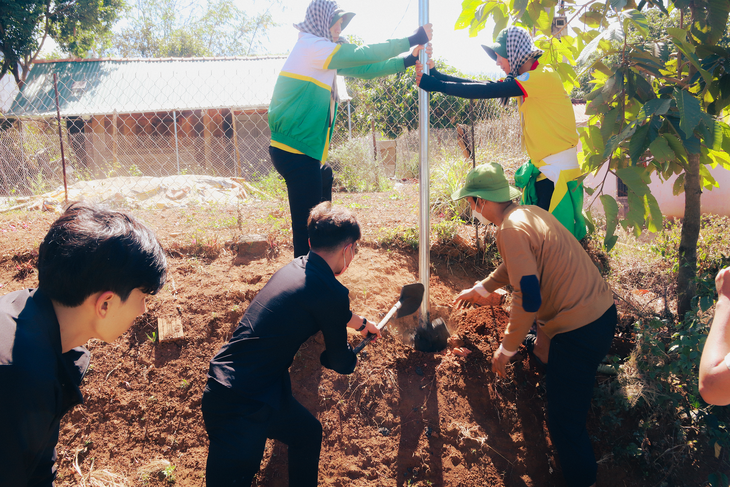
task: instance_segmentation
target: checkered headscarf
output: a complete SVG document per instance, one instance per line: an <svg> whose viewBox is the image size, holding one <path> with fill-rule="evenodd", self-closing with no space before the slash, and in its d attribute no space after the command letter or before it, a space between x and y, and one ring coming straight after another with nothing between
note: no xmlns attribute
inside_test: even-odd
<svg viewBox="0 0 730 487"><path fill-rule="evenodd" d="M312 0L306 11L306 16L303 22L294 25L299 31L304 32L333 41L330 31L330 23L333 16L339 7L334 0Z"/></svg>
<svg viewBox="0 0 730 487"><path fill-rule="evenodd" d="M510 71L509 76L516 77L520 68L528 59L532 58L536 59L542 55L543 51L535 47L533 42L527 31L523 28L515 26L507 27L507 35L506 46L507 56L510 66Z"/></svg>

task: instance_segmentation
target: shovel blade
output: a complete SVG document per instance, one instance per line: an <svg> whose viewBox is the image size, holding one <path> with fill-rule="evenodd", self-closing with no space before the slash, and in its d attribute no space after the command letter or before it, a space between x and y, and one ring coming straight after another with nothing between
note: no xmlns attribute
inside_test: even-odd
<svg viewBox="0 0 730 487"><path fill-rule="evenodd" d="M415 283L411 284L407 284L402 288L399 300L401 306L398 310L396 316L398 318L412 314L418 310L422 301L424 293L424 287L422 283Z"/></svg>
<svg viewBox="0 0 730 487"><path fill-rule="evenodd" d="M438 352L446 348L448 339L450 336L450 332L443 319L439 318L430 323L427 323L417 329L414 338L414 349L424 352Z"/></svg>

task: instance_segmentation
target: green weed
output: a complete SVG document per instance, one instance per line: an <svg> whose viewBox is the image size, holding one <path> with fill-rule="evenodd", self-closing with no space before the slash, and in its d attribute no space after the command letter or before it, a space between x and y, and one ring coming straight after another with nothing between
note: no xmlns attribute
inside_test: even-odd
<svg viewBox="0 0 730 487"><path fill-rule="evenodd" d="M350 192L382 191L387 190L392 186L387 178L381 163L373 158L371 142L366 136L349 140L341 144L330 152L328 161L333 168L334 176L334 187L341 187Z"/></svg>
<svg viewBox="0 0 730 487"><path fill-rule="evenodd" d="M262 177L253 183L255 187L271 197L287 200L287 188L284 180L275 169L268 174Z"/></svg>
<svg viewBox="0 0 730 487"><path fill-rule="evenodd" d="M417 228L413 227L408 227L396 226L398 227L384 228L379 229L376 239L377 243L383 247L396 246L394 247L404 246L414 250L418 249L419 243L419 232Z"/></svg>

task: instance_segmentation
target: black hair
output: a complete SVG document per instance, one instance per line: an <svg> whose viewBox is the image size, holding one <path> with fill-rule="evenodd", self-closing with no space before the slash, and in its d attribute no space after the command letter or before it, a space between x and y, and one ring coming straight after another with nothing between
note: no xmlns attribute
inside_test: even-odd
<svg viewBox="0 0 730 487"><path fill-rule="evenodd" d="M72 204L52 225L39 248L38 265L39 288L53 300L67 307L76 307L94 293L110 291L118 295L125 302L132 291L137 288L147 294L156 294L165 283L167 263L162 247L152 231L133 217L121 212L104 209L92 204L82 202Z"/></svg>
<svg viewBox="0 0 730 487"><path fill-rule="evenodd" d="M361 238L361 232L360 227L354 215L345 208L337 207L332 207L331 202L322 202L312 209L308 218L307 227L311 248L315 250L330 251L337 250L338 247L351 244Z"/></svg>

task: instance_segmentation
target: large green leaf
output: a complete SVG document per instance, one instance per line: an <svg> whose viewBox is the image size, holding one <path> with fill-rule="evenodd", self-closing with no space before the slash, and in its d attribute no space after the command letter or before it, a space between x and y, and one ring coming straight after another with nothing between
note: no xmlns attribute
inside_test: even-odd
<svg viewBox="0 0 730 487"><path fill-rule="evenodd" d="M476 9L484 2L481 0L463 0L462 5L462 11L460 15L455 24L454 29L457 30L468 28L474 18Z"/></svg>
<svg viewBox="0 0 730 487"><path fill-rule="evenodd" d="M591 41L582 51L576 62L577 65L581 65L585 63L593 56L602 40L623 41L624 33L620 22L614 22L608 26L605 30Z"/></svg>
<svg viewBox="0 0 730 487"><path fill-rule="evenodd" d="M637 121L632 121L629 125L622 130L617 136L613 136L607 141L605 149L603 155L604 158L609 158L618 147L622 141L624 141L627 137L631 137L637 129Z"/></svg>
<svg viewBox="0 0 730 487"><path fill-rule="evenodd" d="M730 154L724 151L720 150L708 150L707 155L713 162L713 166L720 165L725 169L730 170Z"/></svg>
<svg viewBox="0 0 730 487"><path fill-rule="evenodd" d="M667 142L677 156L677 157L683 164L687 164L687 152L680 139L672 134L665 133L661 135Z"/></svg>
<svg viewBox="0 0 730 487"><path fill-rule="evenodd" d="M628 191L629 208L625 220L621 223L626 227L632 227L636 236L640 235L641 229L646 221L650 229L654 227L657 223L655 219L655 212L652 206L657 201L651 202L653 197L648 186L651 180L647 169L638 165L616 170L617 176L627 185Z"/></svg>
<svg viewBox="0 0 730 487"><path fill-rule="evenodd" d="M677 196L678 195L685 191L684 190L685 174L683 173L678 176L673 185L673 195Z"/></svg>
<svg viewBox="0 0 730 487"><path fill-rule="evenodd" d="M528 4L528 0L514 0L512 7L512 12L516 18L520 18L525 12Z"/></svg>
<svg viewBox="0 0 730 487"><path fill-rule="evenodd" d="M730 2L727 0L707 0L708 12L707 19L709 26L709 34L708 43L714 44L722 38L724 32L726 32L728 19L730 12Z"/></svg>
<svg viewBox="0 0 730 487"><path fill-rule="evenodd" d="M622 226L626 229L631 229L636 237L640 236L645 222L644 215L645 217L644 199L642 195L639 195L629 189L628 194L628 211L625 212L624 220L621 221Z"/></svg>
<svg viewBox="0 0 730 487"><path fill-rule="evenodd" d="M508 11L505 5L501 4L498 8L493 9L493 19L495 23L493 34L495 38L504 28L506 28L509 20L509 16Z"/></svg>
<svg viewBox="0 0 730 487"><path fill-rule="evenodd" d="M610 251L615 244L618 238L614 234L618 224L618 205L615 199L611 195L602 194L600 198L606 218L606 235L604 241L604 246L606 251Z"/></svg>
<svg viewBox="0 0 730 487"><path fill-rule="evenodd" d="M690 137L701 120L702 114L702 109L699 100L686 90L675 89L673 96L680 114L680 121L679 126L689 139Z"/></svg>
<svg viewBox="0 0 730 487"><path fill-rule="evenodd" d="M652 134L650 133L651 126L650 122L638 127L629 142L629 152L631 161L634 165L649 147L656 137L655 133L652 139Z"/></svg>
<svg viewBox="0 0 730 487"><path fill-rule="evenodd" d="M675 46L697 70L699 74L703 77L703 79L708 85L712 83L712 77L706 70L702 68L701 63L695 52L695 46L686 40L687 32L683 29L670 27L672 28L667 28L667 32L671 35Z"/></svg>
<svg viewBox="0 0 730 487"><path fill-rule="evenodd" d="M661 136L651 142L649 149L654 157L656 159L661 162L669 162L676 158L676 155L669 145L665 137Z"/></svg>
<svg viewBox="0 0 730 487"><path fill-rule="evenodd" d="M663 226L663 215L655 197L650 192L644 195L644 206L645 212L644 219L645 219L647 228L650 232L655 233L661 230Z"/></svg>
<svg viewBox="0 0 730 487"><path fill-rule="evenodd" d="M715 187L719 187L719 185L709 171L709 170L705 164L700 164L700 181L702 186L706 189L711 191Z"/></svg>
<svg viewBox="0 0 730 487"><path fill-rule="evenodd" d="M645 37L649 36L648 26L648 22L645 16L639 11L635 9L629 9L621 13L625 20L627 22L634 26L641 35ZM628 31L625 27L623 31Z"/></svg>
<svg viewBox="0 0 730 487"><path fill-rule="evenodd" d="M609 140L612 135L618 130L617 125L617 121L618 117L623 113L620 107L616 107L605 114L601 123L600 130L602 137L602 141ZM601 152L602 154L605 149L605 144L601 144L603 145Z"/></svg>
<svg viewBox="0 0 730 487"><path fill-rule="evenodd" d="M639 113L639 118L646 118L650 117L654 115L662 115L666 114L669 109L671 105L672 99L668 98L655 98L645 103Z"/></svg>
<svg viewBox="0 0 730 487"><path fill-rule="evenodd" d="M723 137L724 130L720 122L710 115L704 112L701 112L701 119L702 121L698 128L703 137L704 144L709 148L714 150L718 150L722 149Z"/></svg>
<svg viewBox="0 0 730 487"><path fill-rule="evenodd" d="M643 197L646 194L651 193L648 185L650 178L648 171L645 167L639 166L630 166L630 167L619 169L616 172L617 176L625 183L629 190Z"/></svg>

